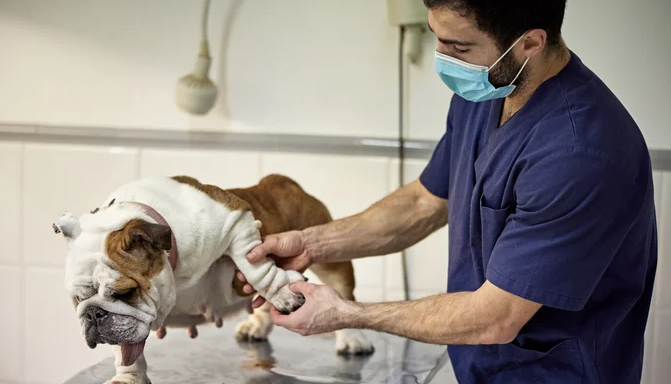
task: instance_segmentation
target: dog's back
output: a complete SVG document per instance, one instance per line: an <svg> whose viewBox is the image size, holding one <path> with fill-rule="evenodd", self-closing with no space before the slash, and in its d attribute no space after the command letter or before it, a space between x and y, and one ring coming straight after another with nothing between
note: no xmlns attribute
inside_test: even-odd
<svg viewBox="0 0 671 384"><path fill-rule="evenodd" d="M273 174L263 178L257 185L247 188L232 189L227 191L250 203L254 217L262 222L261 232L263 236L270 234L294 230L300 230L313 226L324 224L331 221L331 216L327 208L321 201L310 195L296 182L289 177ZM273 215L273 219L269 219L269 215Z"/></svg>

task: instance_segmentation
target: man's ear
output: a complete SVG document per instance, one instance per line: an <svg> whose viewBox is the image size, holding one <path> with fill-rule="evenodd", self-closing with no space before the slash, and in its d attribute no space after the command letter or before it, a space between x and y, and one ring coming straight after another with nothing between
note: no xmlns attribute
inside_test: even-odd
<svg viewBox="0 0 671 384"><path fill-rule="evenodd" d="M147 221L136 219L128 223L124 229L129 245L138 240L145 241L157 248L163 250L170 250L172 246L172 235L170 227L165 225L149 223Z"/></svg>
<svg viewBox="0 0 671 384"><path fill-rule="evenodd" d="M79 220L70 212L66 212L56 220L56 222L52 224L52 228L56 234L62 233L62 234L69 243L77 239L76 238L80 235L81 231Z"/></svg>

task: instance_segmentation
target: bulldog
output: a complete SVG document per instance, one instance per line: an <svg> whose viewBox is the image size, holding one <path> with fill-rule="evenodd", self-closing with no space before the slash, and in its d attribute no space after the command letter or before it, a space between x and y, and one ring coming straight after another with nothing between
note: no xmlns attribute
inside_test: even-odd
<svg viewBox="0 0 671 384"><path fill-rule="evenodd" d="M224 319L251 307L252 295L243 293L242 284L236 277L236 270L241 271L259 295L268 301L235 327L237 338L247 340L265 340L271 331L270 304L286 314L296 310L305 302L304 296L290 291L289 284L306 278L300 273L281 269L270 259L252 265L245 256L265 235L323 224L333 220L324 204L306 192L292 179L279 175L269 175L250 188L223 190L213 185L202 184L195 178L184 176L144 178L124 185L109 195L99 207L78 218L68 212L59 217L53 225L54 231L63 235L68 244L65 285L80 322L83 336L90 349L102 344L114 344L116 374L108 383L144 384L150 382L143 352L146 340L152 330L162 339L169 327L186 327L193 338L196 334L196 325L213 322L220 327ZM310 266L312 271L320 280L336 289L345 299L354 300L355 279L351 261ZM336 331L336 351L341 354L371 354L374 347L359 330Z"/></svg>

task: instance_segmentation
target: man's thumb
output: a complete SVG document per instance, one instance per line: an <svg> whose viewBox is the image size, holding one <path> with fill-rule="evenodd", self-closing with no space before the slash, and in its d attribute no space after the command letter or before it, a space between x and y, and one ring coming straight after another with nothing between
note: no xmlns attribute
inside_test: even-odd
<svg viewBox="0 0 671 384"><path fill-rule="evenodd" d="M311 284L306 282L307 281L298 281L289 285L290 290L295 293L299 294L303 294L307 293L306 291L310 289Z"/></svg>
<svg viewBox="0 0 671 384"><path fill-rule="evenodd" d="M249 262L252 263L257 263L263 260L265 257L267 253L264 248L264 244L260 244L254 248L248 253L246 257Z"/></svg>

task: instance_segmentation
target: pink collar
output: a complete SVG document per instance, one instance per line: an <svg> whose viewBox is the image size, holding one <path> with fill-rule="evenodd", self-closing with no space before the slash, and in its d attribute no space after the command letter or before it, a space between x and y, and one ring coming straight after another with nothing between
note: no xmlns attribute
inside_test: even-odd
<svg viewBox="0 0 671 384"><path fill-rule="evenodd" d="M129 204L135 205L139 207L149 216L153 219L159 224L169 226L167 222L156 210L149 206L145 204L137 202L126 202ZM170 264L174 273L177 265L178 253L177 247L176 240L174 233L171 228L171 248L168 256Z"/></svg>

